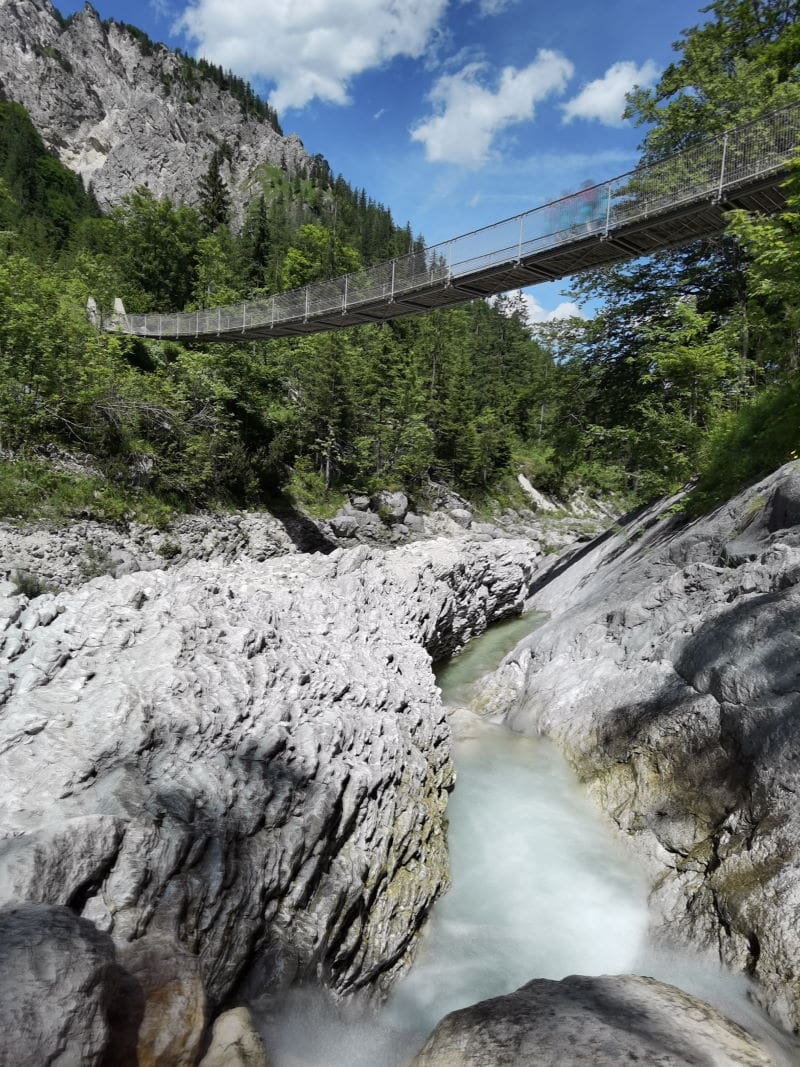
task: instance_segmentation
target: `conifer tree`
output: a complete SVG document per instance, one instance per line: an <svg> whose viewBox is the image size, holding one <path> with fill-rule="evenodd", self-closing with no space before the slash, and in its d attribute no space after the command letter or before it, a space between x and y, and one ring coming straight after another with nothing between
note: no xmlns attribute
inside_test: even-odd
<svg viewBox="0 0 800 1067"><path fill-rule="evenodd" d="M231 204L230 195L220 169L222 152L218 149L213 152L210 160L208 172L201 179L199 185L199 209L202 221L206 229L211 232L221 226L226 225L229 220L231 211Z"/></svg>

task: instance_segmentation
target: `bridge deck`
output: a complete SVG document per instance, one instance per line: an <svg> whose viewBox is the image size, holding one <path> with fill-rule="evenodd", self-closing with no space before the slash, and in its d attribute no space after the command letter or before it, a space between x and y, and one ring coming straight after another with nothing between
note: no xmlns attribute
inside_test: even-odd
<svg viewBox="0 0 800 1067"><path fill-rule="evenodd" d="M791 105L666 159L466 235L351 274L259 300L200 311L165 315L115 315L102 324L107 329L150 338L170 338L214 342L296 336L391 320L567 276L678 245L722 231L725 211L735 207L770 214L786 205L781 186L786 177L788 161L800 139L800 105Z"/></svg>

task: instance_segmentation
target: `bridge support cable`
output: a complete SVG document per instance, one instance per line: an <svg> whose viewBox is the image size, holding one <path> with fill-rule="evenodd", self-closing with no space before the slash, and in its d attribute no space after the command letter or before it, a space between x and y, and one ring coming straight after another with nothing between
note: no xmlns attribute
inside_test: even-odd
<svg viewBox="0 0 800 1067"><path fill-rule="evenodd" d="M781 187L788 173L788 163L800 141L800 104L791 104L666 158L472 232L351 273L265 298L195 312L151 315L126 314L120 302L102 324L106 330L144 337L218 341L273 338L327 331L429 311L640 256L720 232L725 225L724 211L732 206L767 213L781 210L785 203Z"/></svg>

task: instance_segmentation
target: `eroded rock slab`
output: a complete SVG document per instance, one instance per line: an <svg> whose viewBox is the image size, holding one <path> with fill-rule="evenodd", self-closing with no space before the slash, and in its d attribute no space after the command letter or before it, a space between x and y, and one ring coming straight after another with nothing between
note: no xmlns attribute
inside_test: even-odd
<svg viewBox="0 0 800 1067"><path fill-rule="evenodd" d="M787 1028L800 1028L800 805L800 478L793 463L705 518L685 525L668 511L644 513L595 545L575 552L571 566L557 562L534 605L552 612L552 620L528 637L494 679L486 702L507 708L506 721L515 729L554 737L616 824L649 858L663 936L702 946L758 980L764 1004Z"/></svg>
<svg viewBox="0 0 800 1067"><path fill-rule="evenodd" d="M627 1063L640 1063L652 1067L771 1067L775 1061L739 1027L702 1002L673 987L643 976L570 977L558 982L542 979L534 980L512 993L451 1013L441 1021L413 1063L413 1067L580 1067L615 1067Z"/></svg>
<svg viewBox="0 0 800 1067"><path fill-rule="evenodd" d="M448 882L443 810L452 781L448 727L429 662L452 652L493 620L520 611L536 565L529 543L495 541L490 544L433 542L386 553L364 547L323 556L187 564L179 569L97 578L70 594L0 600L0 827L0 901L66 905L109 933L141 992L140 1057L148 1034L151 1061L169 1054L189 1063L206 1017L242 983L253 995L312 975L340 992L386 985L403 966L430 905Z"/></svg>

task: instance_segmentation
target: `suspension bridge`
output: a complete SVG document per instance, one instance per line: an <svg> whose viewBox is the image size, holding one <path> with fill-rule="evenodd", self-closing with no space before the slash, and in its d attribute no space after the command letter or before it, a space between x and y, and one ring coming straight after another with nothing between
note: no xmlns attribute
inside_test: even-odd
<svg viewBox="0 0 800 1067"><path fill-rule="evenodd" d="M788 163L800 141L800 104L793 104L732 129L664 159L480 229L346 275L260 299L191 312L128 315L118 300L113 314L102 321L104 329L147 338L226 342L296 336L386 321L564 277L675 246L723 231L726 211L737 208L770 214L786 206L781 186L788 173Z"/></svg>

